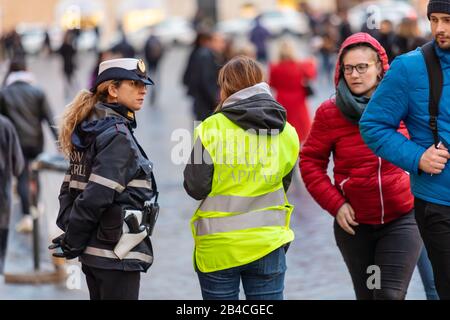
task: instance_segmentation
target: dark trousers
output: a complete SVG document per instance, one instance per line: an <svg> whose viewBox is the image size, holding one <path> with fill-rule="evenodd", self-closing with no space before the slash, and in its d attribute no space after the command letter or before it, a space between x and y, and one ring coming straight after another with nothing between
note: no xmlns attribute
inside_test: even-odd
<svg viewBox="0 0 450 320"><path fill-rule="evenodd" d="M101 269L88 266L84 264L82 266L82 270L86 277L87 283L89 290L91 300L138 300L139 295L140 275L140 271L125 271Z"/></svg>
<svg viewBox="0 0 450 320"><path fill-rule="evenodd" d="M436 204L415 198L416 214L416 220L433 268L435 283L439 298L445 300L450 299L450 207Z"/></svg>
<svg viewBox="0 0 450 320"><path fill-rule="evenodd" d="M24 157L25 164L24 169L20 175L18 177L17 186L17 190L20 198L22 210L22 213L26 215L30 214L30 163L33 159L34 158L30 158Z"/></svg>
<svg viewBox="0 0 450 320"><path fill-rule="evenodd" d="M404 299L422 247L422 242L413 213L411 212L391 222L381 225L367 225L361 224L354 228L356 235L351 235L344 231L335 220L334 227L335 238L351 276L357 300L376 300L380 299L395 300L400 300ZM370 289L368 285L369 276L376 275L371 269L367 270L369 266L378 266L380 271L380 288Z"/></svg>

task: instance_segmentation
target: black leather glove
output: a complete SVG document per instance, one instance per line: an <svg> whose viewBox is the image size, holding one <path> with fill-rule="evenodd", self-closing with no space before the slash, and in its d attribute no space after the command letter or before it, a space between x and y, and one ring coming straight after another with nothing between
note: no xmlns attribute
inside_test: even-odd
<svg viewBox="0 0 450 320"><path fill-rule="evenodd" d="M50 249L54 249L61 248L62 252L54 252L52 255L55 257L60 258L73 259L77 257L83 253L84 249L85 248L74 248L65 242L65 233L52 240L53 244L48 247Z"/></svg>
<svg viewBox="0 0 450 320"><path fill-rule="evenodd" d="M52 244L47 248L51 250L54 249L55 249L61 246L61 242L64 237L65 237L65 233L61 234L61 235L57 237L52 240Z"/></svg>

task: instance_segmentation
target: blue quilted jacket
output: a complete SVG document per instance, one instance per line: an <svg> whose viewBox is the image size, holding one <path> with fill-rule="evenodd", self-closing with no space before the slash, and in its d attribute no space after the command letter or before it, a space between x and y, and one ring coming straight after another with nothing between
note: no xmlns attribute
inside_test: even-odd
<svg viewBox="0 0 450 320"><path fill-rule="evenodd" d="M429 124L429 113L428 109L429 89L428 76L425 61L419 48L396 58L372 98L360 122L360 129L363 139L376 154L402 168L410 173L412 191L415 196L423 200L438 204L450 206L450 161L441 174L432 176L420 171L418 167L421 156L433 143L433 136ZM450 51L444 51L435 45L440 60L444 76L443 91L439 106L438 124L440 140L450 149ZM405 122L410 135L410 140L396 131L401 120Z"/></svg>

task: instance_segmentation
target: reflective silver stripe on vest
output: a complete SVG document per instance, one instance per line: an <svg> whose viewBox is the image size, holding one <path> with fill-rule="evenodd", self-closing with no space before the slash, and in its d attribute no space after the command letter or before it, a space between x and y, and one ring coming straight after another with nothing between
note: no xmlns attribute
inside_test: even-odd
<svg viewBox="0 0 450 320"><path fill-rule="evenodd" d="M71 176L72 175L65 175L64 178L63 182L70 182Z"/></svg>
<svg viewBox="0 0 450 320"><path fill-rule="evenodd" d="M79 189L80 190L84 190L86 187L87 183L82 182L74 180L71 180L69 184L69 188Z"/></svg>
<svg viewBox="0 0 450 320"><path fill-rule="evenodd" d="M119 259L115 254L114 252L110 250L102 249L91 247L88 246L83 253L83 254L87 254L100 257L115 259ZM153 257L149 255L143 253L137 252L130 252L125 256L123 260L126 259L132 259L139 260L143 261L147 263L151 263L153 261Z"/></svg>
<svg viewBox="0 0 450 320"><path fill-rule="evenodd" d="M123 192L125 188L123 186L118 183L114 181L95 174L91 174L88 180L99 184L104 186L115 190L119 192L119 193Z"/></svg>
<svg viewBox="0 0 450 320"><path fill-rule="evenodd" d="M197 236L201 236L206 235L223 232L227 232L252 228L255 228L267 226L286 226L286 212L282 210L269 210L265 211L252 212L225 217L215 218L201 218L194 222Z"/></svg>
<svg viewBox="0 0 450 320"><path fill-rule="evenodd" d="M151 183L147 180L132 180L127 185L127 187L129 187L144 188L152 190L152 188Z"/></svg>
<svg viewBox="0 0 450 320"><path fill-rule="evenodd" d="M262 209L273 206L284 206L285 202L283 187L281 189L264 195L253 197L231 196L219 195L206 198L199 208L200 211L217 212L247 212Z"/></svg>

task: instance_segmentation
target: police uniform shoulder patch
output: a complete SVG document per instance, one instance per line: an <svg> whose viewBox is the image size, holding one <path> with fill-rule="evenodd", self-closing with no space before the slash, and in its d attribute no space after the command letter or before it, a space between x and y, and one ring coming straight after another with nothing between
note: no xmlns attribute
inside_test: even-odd
<svg viewBox="0 0 450 320"><path fill-rule="evenodd" d="M128 135L129 133L129 131L127 127L124 123L117 123L115 124L116 128L116 131L125 135Z"/></svg>

